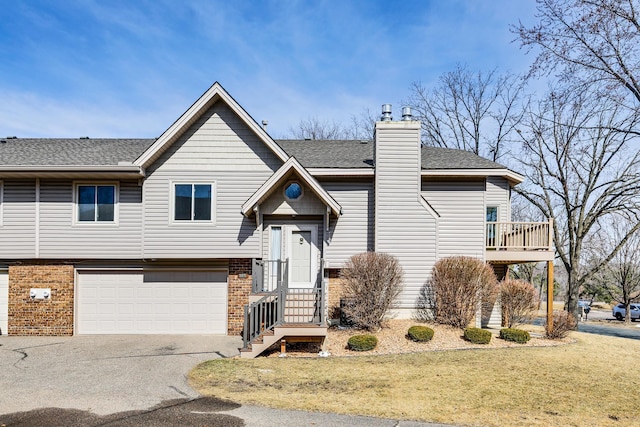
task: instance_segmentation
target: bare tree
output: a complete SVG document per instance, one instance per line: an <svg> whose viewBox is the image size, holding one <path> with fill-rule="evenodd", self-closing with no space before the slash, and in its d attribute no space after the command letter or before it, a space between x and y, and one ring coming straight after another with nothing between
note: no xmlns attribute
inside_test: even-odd
<svg viewBox="0 0 640 427"><path fill-rule="evenodd" d="M509 139L522 116L522 110L519 103L523 96L524 80L514 75L500 75L495 69L485 73L469 71L466 67L458 65L454 71L446 73L439 78L439 84L431 90L418 81L410 85L411 94L407 103L413 108L415 117L422 121L424 145L463 149L497 161L508 151Z"/></svg>
<svg viewBox="0 0 640 427"><path fill-rule="evenodd" d="M518 35L522 46L529 51L538 48L539 52L531 69L531 74L546 75L556 71L561 80L577 87L590 86L595 83L601 89L600 96L609 96L617 102L630 95L636 109L640 104L640 23L639 19L640 5L639 0L537 0L537 12L538 24L528 28L521 23L511 28L513 32Z"/></svg>
<svg viewBox="0 0 640 427"><path fill-rule="evenodd" d="M638 153L628 148L634 138L633 134L616 132L610 129L630 128L636 124L636 116L620 116L619 105L585 91L573 96L566 93L552 92L547 99L540 102L535 109L531 108L526 120L527 132L520 131L523 143L523 153L520 160L529 182L514 189L537 207L544 216L554 218L553 236L558 256L567 273L566 308L570 312L575 312L581 287L612 260L628 240L640 227L640 176L637 165L640 159ZM606 222L611 216L622 212L636 219L621 236L621 240L611 247L599 262L588 266L584 262L584 242L597 231L600 223Z"/></svg>
<svg viewBox="0 0 640 427"><path fill-rule="evenodd" d="M333 121L324 121L316 117L310 117L306 119L302 119L295 127L290 127L286 138L297 139L324 140L373 140L376 118L369 109L363 109L360 114L351 116L349 122L346 124Z"/></svg>
<svg viewBox="0 0 640 427"><path fill-rule="evenodd" d="M628 217L625 212L615 216L611 222L603 227L600 234L601 245L593 245L596 260L606 257L620 241L624 241L623 245L602 269L598 273L597 280L613 300L625 305L626 311L625 321L630 323L630 303L640 297L640 260L638 256L640 249L640 233L635 233L626 237L627 230L632 229L636 220Z"/></svg>
<svg viewBox="0 0 640 427"><path fill-rule="evenodd" d="M301 120L296 127L291 127L289 130L291 137L297 139L326 140L335 140L344 139L345 131L344 127L339 123L320 120L318 117L309 117L309 118Z"/></svg>
<svg viewBox="0 0 640 427"><path fill-rule="evenodd" d="M350 125L345 127L345 131L344 133L345 139L358 140L373 140L375 131L375 123L379 118L368 109L363 109L359 115L352 115L350 119Z"/></svg>

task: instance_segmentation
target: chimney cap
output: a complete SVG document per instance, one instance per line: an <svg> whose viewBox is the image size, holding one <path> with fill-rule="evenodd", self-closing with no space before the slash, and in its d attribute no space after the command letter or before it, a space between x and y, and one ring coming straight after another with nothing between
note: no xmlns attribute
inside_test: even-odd
<svg viewBox="0 0 640 427"><path fill-rule="evenodd" d="M390 104L383 104L382 107L382 111L381 120L384 121L392 121L392 105Z"/></svg>
<svg viewBox="0 0 640 427"><path fill-rule="evenodd" d="M405 107L402 107L402 121L411 121L412 119L412 114L411 107L407 106L403 106Z"/></svg>

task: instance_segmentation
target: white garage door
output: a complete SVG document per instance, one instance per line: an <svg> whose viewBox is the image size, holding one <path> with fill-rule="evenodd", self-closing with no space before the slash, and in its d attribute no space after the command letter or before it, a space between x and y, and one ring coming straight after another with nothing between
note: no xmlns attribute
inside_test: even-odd
<svg viewBox="0 0 640 427"><path fill-rule="evenodd" d="M0 271L0 335L7 335L8 325L8 275L6 271Z"/></svg>
<svg viewBox="0 0 640 427"><path fill-rule="evenodd" d="M226 334L227 314L227 273L222 271L175 271L117 272L84 271L78 273L77 295L77 334Z"/></svg>

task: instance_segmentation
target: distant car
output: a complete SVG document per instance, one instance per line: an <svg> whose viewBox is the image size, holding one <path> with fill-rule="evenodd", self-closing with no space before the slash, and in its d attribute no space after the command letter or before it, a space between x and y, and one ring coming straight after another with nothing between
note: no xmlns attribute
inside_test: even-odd
<svg viewBox="0 0 640 427"><path fill-rule="evenodd" d="M583 309L585 314L587 314L590 312L591 308L590 302L585 300L579 300L578 303L578 307Z"/></svg>
<svg viewBox="0 0 640 427"><path fill-rule="evenodd" d="M612 314L616 319L621 321L624 320L626 313L625 304L619 304L615 306L612 311ZM640 306L636 304L630 304L630 314L631 320L640 319Z"/></svg>

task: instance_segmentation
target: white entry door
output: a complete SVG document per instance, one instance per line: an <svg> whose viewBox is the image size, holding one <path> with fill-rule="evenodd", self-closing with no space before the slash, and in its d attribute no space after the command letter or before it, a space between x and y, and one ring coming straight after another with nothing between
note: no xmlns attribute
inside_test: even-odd
<svg viewBox="0 0 640 427"><path fill-rule="evenodd" d="M317 260L317 231L312 227L297 227L289 227L288 240L289 270L289 287L294 288L310 288L314 287L318 273Z"/></svg>

